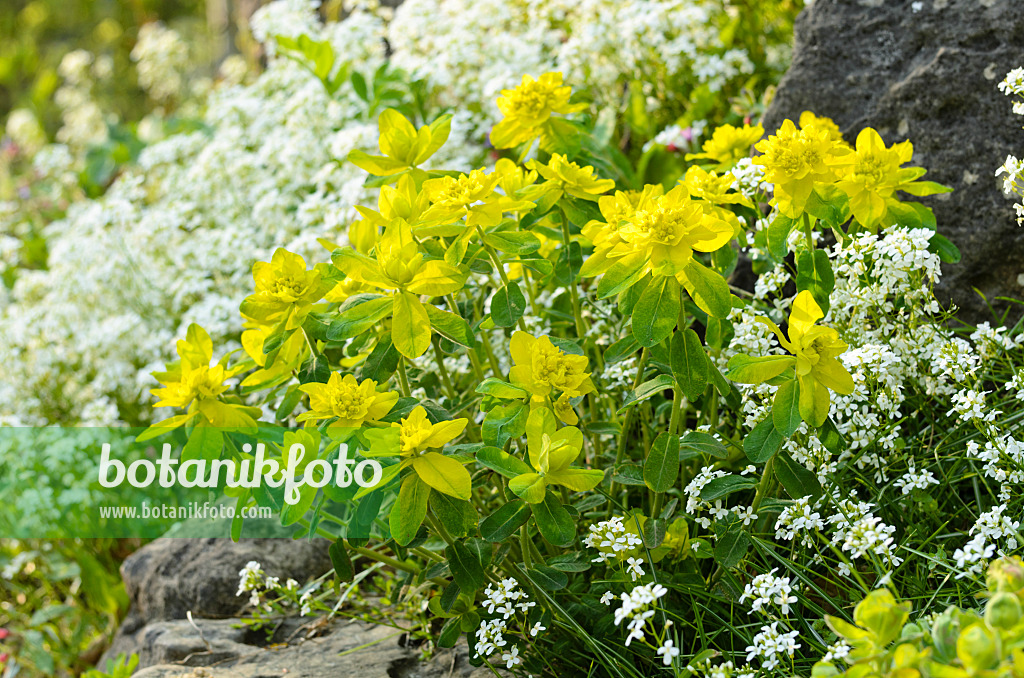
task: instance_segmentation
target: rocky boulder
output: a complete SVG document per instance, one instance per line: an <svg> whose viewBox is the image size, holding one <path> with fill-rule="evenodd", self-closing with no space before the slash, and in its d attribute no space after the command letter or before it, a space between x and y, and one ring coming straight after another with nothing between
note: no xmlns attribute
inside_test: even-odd
<svg viewBox="0 0 1024 678"><path fill-rule="evenodd" d="M795 119L806 109L835 120L849 141L864 127L875 127L888 144L910 139L914 145L914 164L929 169L928 178L955 188L953 193L922 199L935 211L939 230L959 247L964 257L960 263L944 265L938 296L943 303L951 300L963 309L963 317L976 320L992 319L975 287L993 303L996 296L1024 296L1018 275L1024 271L1024 230L1016 226L1010 200L1003 196L994 173L1009 153L1024 153L1024 133L1021 118L1012 114L1011 101L996 88L1008 71L1024 64L1024 3L1020 0L816 0L797 19L792 65L765 116L765 130L774 131L786 117Z"/></svg>

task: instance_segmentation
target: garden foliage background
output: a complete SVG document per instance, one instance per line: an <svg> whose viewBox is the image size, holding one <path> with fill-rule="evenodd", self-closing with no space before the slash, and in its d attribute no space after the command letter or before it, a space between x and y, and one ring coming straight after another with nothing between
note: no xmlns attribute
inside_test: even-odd
<svg viewBox="0 0 1024 678"><path fill-rule="evenodd" d="M167 3L28 3L0 17L6 37L0 62L5 133L0 162L0 422L5 425L147 425L176 413L154 405L155 378L194 323L210 334L191 343L243 355L241 304L253 291L253 264L272 261L279 246L313 264L347 241L357 205L374 207L380 183L346 158L379 152L378 116L389 107L422 125L450 112L450 134L422 168L467 173L498 159L487 135L503 116L495 101L524 76L560 71L582 105L579 117L595 147L597 173L626 189L675 184L692 164L734 173L724 191L757 283L704 341L722 373L736 356L783 353L758 315L786 321L806 267L785 259L790 249L823 252L834 280L817 304L850 349L841 357L855 387L831 400L833 431L846 446L796 419L776 466L753 463L735 443L771 415L777 382L722 388L722 412L701 405L681 424L699 435L670 502L645 495L643 472L615 465L612 484L673 525L665 582L675 603L703 600L697 613L657 602L668 590L632 582L651 574L624 513L602 522L606 508L579 503L592 526L583 545L606 574L582 572L570 587L590 615L603 614L601 647L629 622L630 638L646 629L657 644L624 651L614 671L630 676L655 661L683 676L678 653L710 675L768 675L779 666L804 674L817 659L839 663L861 642L822 620L888 585L921 616L972 603L989 557L1017 549L1021 447L1012 437L1021 390L1018 330L983 325L952 331L932 292L942 253L920 211L916 228L866 229L834 244L824 229L772 235L777 213L764 213L771 179L741 154L701 157L717 128L730 123L743 152L762 135L753 127L785 66L798 2L655 1L408 0L399 7L281 0L267 6ZM81 672L97 657L127 605L115 567L137 543L3 540L0 617L7 664L45 675ZM679 425L671 371L656 351L650 365L628 341L636 332L608 300L586 304L587 348L603 353L602 371L593 375L610 403L642 402L644 429ZM56 448L40 453L0 449L0 471L22 485L0 488L0 500L21 514L52 520L104 501L89 459L69 459ZM493 609L526 595L505 579L476 607L471 597L455 609L479 655L506 654ZM580 327L562 280L548 277L524 320L554 336ZM255 565L240 575L258 610L328 606L329 587L315 598L267 579ZM428 356L412 364L413 398L451 406L458 402ZM518 358L503 327L492 327L494 377L503 378ZM466 394L475 388L467 354L452 344L442 363ZM587 660L565 650L572 634L563 626L538 639L581 671ZM264 420L280 419L280 394L245 394ZM811 118L796 122L838 146L837 130ZM545 666L525 625L521 649L538 672ZM557 265L562 250L553 229L538 251ZM344 349L356 365L371 348L353 341ZM582 555L564 556L559 572L579 572ZM639 393L645 374L663 387ZM697 579L712 586L706 599L694 592ZM478 287L484 296L502 283L496 277ZM429 615L421 620L424 638L434 631ZM601 539L630 546L608 552ZM731 272L736 259L710 262ZM500 663L518 666L518 650ZM879 631L879 648L893 639ZM528 621L555 626L548 616Z"/></svg>

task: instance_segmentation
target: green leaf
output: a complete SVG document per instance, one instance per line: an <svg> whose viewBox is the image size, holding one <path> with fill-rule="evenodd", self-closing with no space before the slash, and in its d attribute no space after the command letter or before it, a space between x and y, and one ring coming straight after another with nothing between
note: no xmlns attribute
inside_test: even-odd
<svg viewBox="0 0 1024 678"><path fill-rule="evenodd" d="M500 251L516 255L530 254L539 250L542 242L532 233L528 231L493 231L484 234L483 241L488 245Z"/></svg>
<svg viewBox="0 0 1024 678"><path fill-rule="evenodd" d="M603 357L606 364L618 362L635 354L639 346L632 334L629 335L615 342L604 351Z"/></svg>
<svg viewBox="0 0 1024 678"><path fill-rule="evenodd" d="M728 456L728 449L712 435L708 433L697 431L693 431L686 434L682 439L680 443L680 458L683 459L698 455L706 455L712 458L721 459L726 459Z"/></svg>
<svg viewBox="0 0 1024 678"><path fill-rule="evenodd" d="M646 485L643 476L643 469L639 464L625 463L613 468L612 481L620 484L641 487Z"/></svg>
<svg viewBox="0 0 1024 678"><path fill-rule="evenodd" d="M394 307L393 297L376 297L346 308L331 324L327 332L327 339L331 341L340 341L357 337L372 328L375 323L391 314ZM264 350L268 349L265 342Z"/></svg>
<svg viewBox="0 0 1024 678"><path fill-rule="evenodd" d="M773 457L780 448L784 440L780 432L775 429L771 415L757 425L753 429L744 440L743 445L745 454L752 463L757 464L766 462Z"/></svg>
<svg viewBox="0 0 1024 678"><path fill-rule="evenodd" d="M748 476L731 475L715 478L708 482L702 489L700 493L700 498L704 501L712 502L735 492L753 488L758 484L756 480Z"/></svg>
<svg viewBox="0 0 1024 678"><path fill-rule="evenodd" d="M816 474L794 460L783 450L778 453L773 462L774 473L789 495L794 499L799 499L806 496L811 496L814 501L822 495L823 491Z"/></svg>
<svg viewBox="0 0 1024 678"><path fill-rule="evenodd" d="M658 375L658 376L641 384L634 390L628 393L623 404L619 409L617 413L621 414L629 408L637 403L647 399L660 392L675 387L675 382L672 376L666 375Z"/></svg>
<svg viewBox="0 0 1024 678"><path fill-rule="evenodd" d="M447 620L440 630L437 640L437 646L443 648L451 648L455 646L461 634L461 617L454 617Z"/></svg>
<svg viewBox="0 0 1024 678"><path fill-rule="evenodd" d="M497 511L480 522L479 528L481 536L489 542L501 542L510 537L529 519L531 512L529 505L520 499L515 499L501 506Z"/></svg>
<svg viewBox="0 0 1024 678"><path fill-rule="evenodd" d="M930 239L929 244L929 251L937 254L942 262L947 263L958 263L961 259L961 252L948 238L938 233L934 233Z"/></svg>
<svg viewBox="0 0 1024 678"><path fill-rule="evenodd" d="M634 285L645 273L648 261L642 257L624 257L625 261L620 261L611 266L604 274L598 284L597 293L599 299L604 299L618 294Z"/></svg>
<svg viewBox="0 0 1024 678"><path fill-rule="evenodd" d="M564 572L583 572L591 569L591 563L588 555L582 552L577 551L575 552L561 554L551 557L546 560L547 565L557 570Z"/></svg>
<svg viewBox="0 0 1024 678"><path fill-rule="evenodd" d="M508 399L521 399L529 397L530 393L524 389L512 385L502 380L492 377L488 377L476 387L475 392L480 394L489 395L497 398Z"/></svg>
<svg viewBox="0 0 1024 678"><path fill-rule="evenodd" d="M692 401L697 399L703 392L707 386L709 378L709 361L698 336L694 330L688 328L683 331L677 330L673 336L670 346L670 363L673 374L688 400Z"/></svg>
<svg viewBox="0 0 1024 678"><path fill-rule="evenodd" d="M430 493L428 502L430 509L453 538L463 538L476 531L477 514L471 503L451 496L438 491Z"/></svg>
<svg viewBox="0 0 1024 678"><path fill-rule="evenodd" d="M455 582L459 584L460 589L467 593L471 593L483 587L487 580L482 566L477 557L461 541L455 541L445 548L445 555Z"/></svg>
<svg viewBox="0 0 1024 678"><path fill-rule="evenodd" d="M202 460L211 461L220 458L223 447L223 434L220 428L205 425L195 427L182 450L181 457L181 463L190 460Z"/></svg>
<svg viewBox="0 0 1024 678"><path fill-rule="evenodd" d="M758 357L754 357L743 354L734 355L729 361L725 378L737 383L748 384L760 384L778 376L794 365L795 357L787 355L774 355Z"/></svg>
<svg viewBox="0 0 1024 678"><path fill-rule="evenodd" d="M732 297L728 284L722 275L702 265L694 259L684 268L685 276L684 286L691 297L700 309L709 315L718 318L727 318L732 308Z"/></svg>
<svg viewBox="0 0 1024 678"><path fill-rule="evenodd" d="M328 360L322 353L314 355L310 355L302 365L298 378L300 384L313 383L326 383L329 379L331 372Z"/></svg>
<svg viewBox="0 0 1024 678"><path fill-rule="evenodd" d="M665 276L660 276L650 283L640 297L632 312L632 332L640 346L651 347L660 343L670 335L678 320L680 305L680 295L679 286L675 279Z"/></svg>
<svg viewBox="0 0 1024 678"><path fill-rule="evenodd" d="M714 560L724 568L729 569L736 567L744 557L750 545L749 534L738 525L734 525L726 533L719 537L714 550Z"/></svg>
<svg viewBox="0 0 1024 678"><path fill-rule="evenodd" d="M389 518L389 523L392 536L400 546L406 546L411 543L424 520L426 516L428 504L428 499L431 489L414 474L409 474L402 483L397 500L393 506Z"/></svg>
<svg viewBox="0 0 1024 678"><path fill-rule="evenodd" d="M479 463L507 478L511 479L523 474L531 473L535 470L521 459L505 452L497 447L489 446L477 451L476 458Z"/></svg>
<svg viewBox="0 0 1024 678"><path fill-rule="evenodd" d="M773 402L772 413L772 419L775 429L785 438L792 436L802 422L799 410L799 387L796 378L785 382L779 386Z"/></svg>
<svg viewBox="0 0 1024 678"><path fill-rule="evenodd" d="M838 455L847 449L848 443L839 431L833 420L829 417L821 427L816 431L816 435L823 446L833 454Z"/></svg>
<svg viewBox="0 0 1024 678"><path fill-rule="evenodd" d="M780 261L786 258L789 252L788 240L792 231L796 226L796 221L777 212L776 215L769 225L766 233L768 252L776 259Z"/></svg>
<svg viewBox="0 0 1024 678"><path fill-rule="evenodd" d="M329 555L335 572L340 581L352 581L354 577L354 569L342 539L338 539L329 547Z"/></svg>
<svg viewBox="0 0 1024 678"><path fill-rule="evenodd" d="M666 492L674 486L679 473L680 464L679 453L679 436L663 432L655 439L644 465L643 473L645 482L648 488L655 492Z"/></svg>
<svg viewBox="0 0 1024 678"><path fill-rule="evenodd" d="M476 346L476 339L468 324L462 317L438 308L431 304L424 304L431 327L441 335L455 343L471 349Z"/></svg>
<svg viewBox="0 0 1024 678"><path fill-rule="evenodd" d="M512 327L521 319L526 307L526 300L521 289L516 281L509 281L507 285L500 288L493 296L491 302L491 317L495 325L499 327Z"/></svg>
<svg viewBox="0 0 1024 678"><path fill-rule="evenodd" d="M497 406L488 411L482 426L482 437L485 444L501 448L506 444L509 439L518 437L524 434L527 418L529 414L529 407L519 402L513 402L507 405Z"/></svg>
<svg viewBox="0 0 1024 678"><path fill-rule="evenodd" d="M371 379L379 383L386 382L394 373L398 366L400 355L393 345L390 332L385 332L378 340L374 348L361 366L359 376L359 380Z"/></svg>
<svg viewBox="0 0 1024 678"><path fill-rule="evenodd" d="M812 251L804 250L797 254L797 275L796 282L798 291L810 291L815 301L825 314L828 314L830 297L835 285L835 278L826 250L817 249Z"/></svg>
<svg viewBox="0 0 1024 678"><path fill-rule="evenodd" d="M569 546L575 538L575 523L554 493L548 492L543 502L532 506L533 515L538 528L542 536L553 545L561 547Z"/></svg>
<svg viewBox="0 0 1024 678"><path fill-rule="evenodd" d="M643 525L642 536L644 544L648 549L655 549L661 546L665 538L667 531L667 526L666 521L660 518L652 518L645 521Z"/></svg>
<svg viewBox="0 0 1024 678"><path fill-rule="evenodd" d="M563 572L548 566L541 565L537 565L527 570L535 583L549 591L555 591L564 588L568 585L568 576Z"/></svg>

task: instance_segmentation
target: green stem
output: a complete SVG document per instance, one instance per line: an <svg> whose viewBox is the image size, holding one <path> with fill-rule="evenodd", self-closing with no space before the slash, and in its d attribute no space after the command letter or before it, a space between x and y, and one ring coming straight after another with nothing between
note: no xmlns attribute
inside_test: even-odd
<svg viewBox="0 0 1024 678"><path fill-rule="evenodd" d="M774 456L766 462L752 505L752 512L756 513L762 502L766 496L771 485L771 481L773 474Z"/></svg>
<svg viewBox="0 0 1024 678"><path fill-rule="evenodd" d="M626 442L635 411L637 406L633 406L627 412L626 417L621 429L616 451L616 456L613 469L617 467L621 462L624 456ZM638 363L633 385L634 391L642 382L642 378L649 356L649 349L645 347L642 352ZM614 496L616 488L616 484L613 479L609 489L609 495ZM609 504L609 515L613 507Z"/></svg>
<svg viewBox="0 0 1024 678"><path fill-rule="evenodd" d="M532 556L530 548L531 546L529 538L527 524L522 524L520 531L520 545L524 567L528 569L532 567Z"/></svg>
<svg viewBox="0 0 1024 678"><path fill-rule="evenodd" d="M426 519L434 531L449 545L453 544L454 541L442 524L432 515L428 512Z"/></svg>
<svg viewBox="0 0 1024 678"><path fill-rule="evenodd" d="M355 552L377 561L388 565L396 569L415 574L420 574L420 569L412 564L405 563L367 548L352 546L346 542L346 547Z"/></svg>
<svg viewBox="0 0 1024 678"><path fill-rule="evenodd" d="M407 359L403 356L400 356L398 368L400 387L401 392L404 397L410 397L410 392L405 363Z"/></svg>
<svg viewBox="0 0 1024 678"><path fill-rule="evenodd" d="M802 216L803 225L803 229L807 243L808 248L811 252L815 249L813 239L810 217L808 213L804 212Z"/></svg>
<svg viewBox="0 0 1024 678"><path fill-rule="evenodd" d="M432 335L432 342L436 361L443 384L450 403L453 405L456 400L454 389L448 372L444 364L444 357L439 345L439 340L437 335Z"/></svg>
<svg viewBox="0 0 1024 678"><path fill-rule="evenodd" d="M566 214L560 203L559 208L561 219L562 233L564 246L566 249L566 260L569 268L570 278L569 287L573 312L575 328L578 337L580 341L584 341L586 337L586 331L583 319L582 319L579 295L576 283L576 273L572 270L571 253L571 239L569 229L569 222Z"/></svg>
<svg viewBox="0 0 1024 678"><path fill-rule="evenodd" d="M507 289L509 281L505 272L504 267L498 256L496 251L484 241L485 234L481 227L477 226L477 230L480 236L480 241L481 245L487 253L497 270L503 284ZM527 332L527 327L522 317L520 317L517 323L520 330Z"/></svg>

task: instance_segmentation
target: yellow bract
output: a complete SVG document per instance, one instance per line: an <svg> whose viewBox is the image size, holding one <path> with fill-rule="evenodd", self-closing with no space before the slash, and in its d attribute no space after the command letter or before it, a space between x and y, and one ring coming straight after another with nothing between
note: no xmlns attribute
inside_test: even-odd
<svg viewBox="0 0 1024 678"><path fill-rule="evenodd" d="M310 396L310 410L298 416L297 421L319 420L337 418L330 424L331 428L351 428L358 427L367 422L375 422L388 414L398 400L398 394L393 392L377 393L377 383L369 378L359 383L350 373L344 376L338 373L332 373L327 383L309 383L301 385L299 389Z"/></svg>
<svg viewBox="0 0 1024 678"><path fill-rule="evenodd" d="M764 136L764 129L760 124L753 126L748 125L738 128L729 124L725 124L716 128L711 138L703 143L701 154L688 154L685 160L706 159L714 161L717 165L716 169L722 170L730 168L739 160L750 156L752 147Z"/></svg>
<svg viewBox="0 0 1024 678"><path fill-rule="evenodd" d="M602 211L622 208L618 224L607 223L600 229L590 225L583 232L595 245L595 253L583 263L580 275L585 277L601 274L617 263L636 269L639 276L651 272L657 275L676 276L693 260L693 251L712 252L726 245L734 236L734 227L711 210L705 211L703 203L690 199L686 186L678 186L664 195L658 190L644 190L631 213L628 205L621 202L600 204Z"/></svg>
<svg viewBox="0 0 1024 678"><path fill-rule="evenodd" d="M543 127L555 113L566 114L584 110L586 105L569 103L571 88L562 84L562 74L557 72L548 72L535 79L529 75L524 75L521 84L514 89L502 91L496 103L504 118L491 131L490 138L492 145L497 149L510 148L535 139L544 133Z"/></svg>
<svg viewBox="0 0 1024 678"><path fill-rule="evenodd" d="M470 475L461 463L454 458L425 450L432 449L439 449L462 433L469 420L464 418L440 422L434 425L428 420L425 409L421 406L416 406L408 416L392 426L400 428L400 454L403 458L402 468L411 467L421 480L435 490L460 499L469 500L472 486Z"/></svg>
<svg viewBox="0 0 1024 678"><path fill-rule="evenodd" d="M528 391L535 397L543 399L556 390L574 398L591 392L595 389L587 370L588 360L585 356L569 354L554 346L548 336L535 337L527 332L515 331L511 337L510 352L514 365L510 371L510 381L515 385Z"/></svg>
<svg viewBox="0 0 1024 678"><path fill-rule="evenodd" d="M379 115L379 145L383 156L373 156L358 150L350 152L348 159L357 166L373 175L383 176L390 175L414 168L421 164L442 147L450 134L451 115L443 115L432 123L416 129L410 121L395 109L387 109Z"/></svg>
<svg viewBox="0 0 1024 678"><path fill-rule="evenodd" d="M353 222L349 228L349 241L356 250L365 254L371 251L379 238L380 230L384 228L392 221L400 218L411 224L416 223L429 206L427 194L417 189L416 182L410 175L406 174L401 177L395 186L382 186L378 198L378 212L363 206L354 207L364 219Z"/></svg>
<svg viewBox="0 0 1024 678"><path fill-rule="evenodd" d="M314 303L321 300L326 289L318 269L307 270L304 258L279 247L274 253L271 262L257 262L253 267L253 276L255 284L255 292L244 300L240 308L242 315L264 325L276 325L284 322L285 330L291 330L300 326Z"/></svg>
<svg viewBox="0 0 1024 678"><path fill-rule="evenodd" d="M225 360L211 367L212 341L208 333L200 326L192 323L187 330L186 339L177 341L177 351L180 359L179 364L165 372L154 372L153 376L165 387L151 390L152 394L158 398L155 407L189 408L189 414L173 417L151 428L175 428L200 415L207 425L222 427L250 427L256 425L252 415L259 415L259 409L246 407L239 404L222 402L217 398L229 388L223 383L240 371L241 367L226 369Z"/></svg>
<svg viewBox="0 0 1024 678"><path fill-rule="evenodd" d="M509 489L529 503L537 504L544 501L547 485L559 485L576 492L591 490L602 481L604 474L599 470L570 468L570 464L579 456L583 442L582 433L576 428L570 426L558 429L552 413L545 409L534 409L530 414L526 425L529 462L536 472L520 474L509 481Z"/></svg>
<svg viewBox="0 0 1024 678"><path fill-rule="evenodd" d="M425 181L422 190L431 205L420 218L422 225L451 224L466 216L466 225L471 227L478 225L486 227L493 226L500 222L502 213L512 209L519 209L518 205L512 205L513 201L494 190L502 176L495 174L488 174L482 169L476 169L467 174L461 174L457 177L442 177ZM461 233L463 229L455 229L451 235Z"/></svg>
<svg viewBox="0 0 1024 678"><path fill-rule="evenodd" d="M776 134L756 144L755 148L764 154L753 161L765 167L765 181L774 184L774 196L771 202L786 216L792 218L800 217L815 186L833 183L836 177L831 162L836 158L849 152L848 148L834 140L830 131L819 125L811 125L799 131L791 120L785 120Z"/></svg>
<svg viewBox="0 0 1024 678"><path fill-rule="evenodd" d="M808 290L799 293L793 303L788 323L788 337L770 320L762 316L756 319L774 332L782 346L792 356L773 356L755 359L735 369L735 360L730 362L729 378L738 383L762 383L779 376L792 367L799 386L799 412L802 418L813 426L821 426L828 416L830 405L830 390L845 396L853 391L854 383L851 375L837 358L849 347L840 338L836 330L814 324L825 315Z"/></svg>
<svg viewBox="0 0 1024 678"><path fill-rule="evenodd" d="M420 357L430 344L430 324L426 309L418 295L441 296L455 292L465 284L467 272L437 259L426 260L413 237L408 223L399 218L390 223L374 249L375 259L348 247L337 250L332 254L332 261L347 277L370 286L385 290L394 290L392 339L397 350L403 355L410 358Z"/></svg>
<svg viewBox="0 0 1024 678"><path fill-rule="evenodd" d="M615 184L613 180L607 179L600 179L594 176L594 168L590 166L580 166L574 162L570 162L566 156L557 153L552 155L548 163L544 164L532 159L528 164L530 168L537 171L546 180L545 185L549 191L557 191L556 201L564 193L577 198L593 201L598 200L598 196L613 188Z"/></svg>

